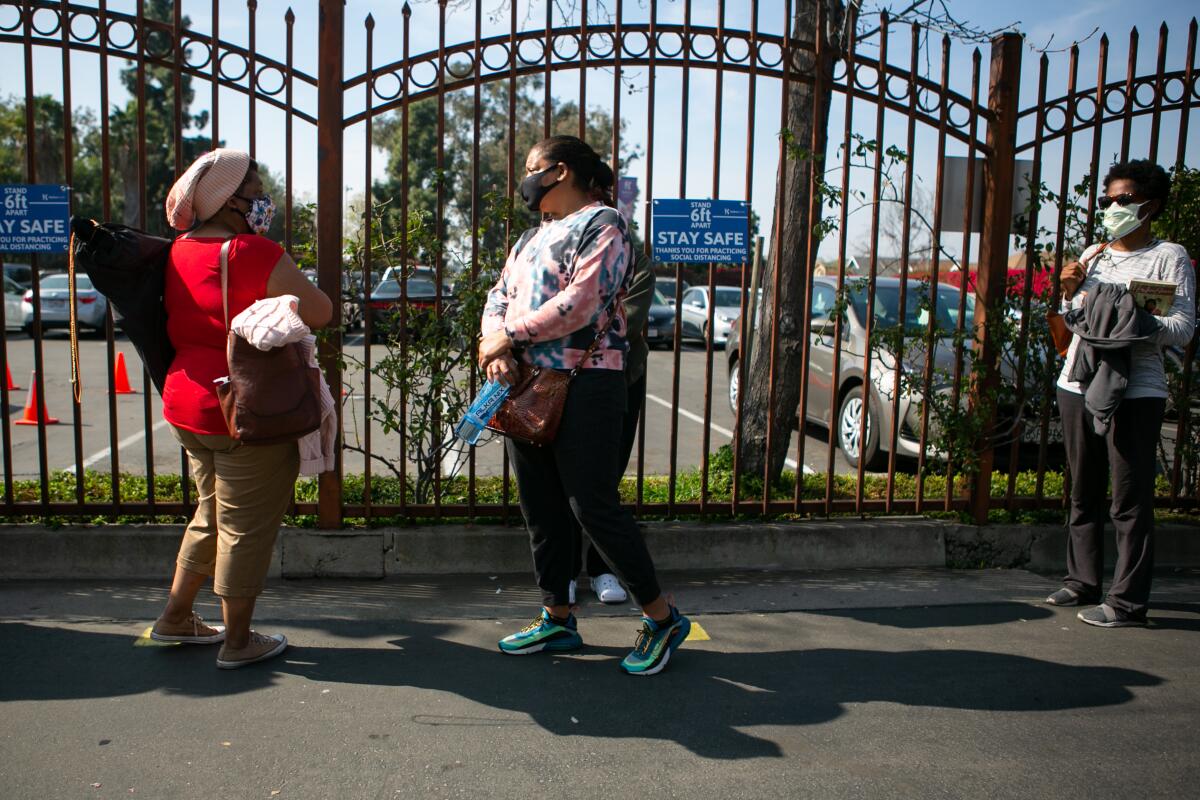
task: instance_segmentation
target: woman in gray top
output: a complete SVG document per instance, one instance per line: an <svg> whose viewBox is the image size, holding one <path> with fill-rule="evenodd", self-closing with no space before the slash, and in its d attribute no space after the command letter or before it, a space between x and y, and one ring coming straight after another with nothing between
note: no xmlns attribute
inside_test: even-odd
<svg viewBox="0 0 1200 800"><path fill-rule="evenodd" d="M1088 293L1098 294L1103 283L1125 287L1134 278L1174 283L1175 297L1169 309L1132 309L1138 331L1153 331L1130 346L1126 390L1107 423L1096 424L1083 400L1089 384L1081 381L1077 362L1088 355L1077 334L1073 339L1057 383L1057 395L1071 477L1069 516L1068 571L1063 587L1046 600L1056 606L1094 606L1078 613L1082 622L1102 627L1145 625L1153 565L1153 502L1156 473L1155 453L1168 394L1162 347L1188 345L1195 331L1195 271L1183 246L1154 238L1150 222L1164 211L1170 190L1170 177L1157 163L1137 160L1115 164L1104 179L1105 195L1098 201L1110 242L1087 248L1079 261L1064 266L1060 278L1066 310L1102 311L1084 307ZM1115 528L1118 553L1114 577L1106 596L1100 592L1103 569L1103 533L1111 470L1112 503L1107 513Z"/></svg>

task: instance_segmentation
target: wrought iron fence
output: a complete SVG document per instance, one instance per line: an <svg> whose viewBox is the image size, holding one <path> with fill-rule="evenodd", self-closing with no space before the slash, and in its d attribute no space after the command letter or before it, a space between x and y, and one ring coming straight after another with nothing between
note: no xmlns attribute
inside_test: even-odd
<svg viewBox="0 0 1200 800"><path fill-rule="evenodd" d="M1200 93L1195 70L1196 22L1192 20L1182 67L1168 70L1167 28L1161 28L1154 74L1138 74L1135 30L1124 79L1109 80L1107 37L1099 40L1096 86L1078 89L1079 46L1068 51L1065 94L1047 101L1055 61L1040 56L1037 101L1021 108L1022 41L1013 34L992 41L985 98L982 51L883 16L864 42L852 17L841 38L799 37L788 0L769 17L753 2L744 28L728 26L725 2L701 21L684 1L682 22L664 22L654 0L645 8L578 6L574 20L558 19L554 4L508 3L505 33L474 4L470 31L441 2L418 22L406 3L399 24L384 31L370 15L359 29L347 28L343 2L323 0L318 7L316 76L294 66L295 14L263 20L254 1L235 7L246 23L244 44L221 40L219 22L235 12L233 4L213 0L208 32L188 29L178 3L136 1L136 12L42 0L0 3L0 49L24 64L23 182L44 181L45 101L34 83L39 53L61 54L60 131L78 131L71 80L83 63L97 67L99 108L91 140L59 135L53 177L72 185L86 147L100 172L99 197L78 211L155 227L157 130L171 137L169 178L183 170L198 129L213 147L226 140L282 168L283 220L275 234L288 249L309 254L319 284L336 302L368 305L367 291L342 298L347 274L368 288L377 269L379 134L389 125L393 184L385 211L400 220L389 258L405 272L421 248L431 254L436 316L454 315L442 286L450 275L478 285L487 256L481 225L514 194L524 143L561 128L594 138L594 113L610 121L611 135L592 144L644 179L643 245L650 252L650 198L662 195L755 198L776 187L762 220L771 228L760 310L755 269L660 267L675 289L670 352L652 356L656 390L643 410L629 495L638 513L671 515L966 511L983 520L990 509L1061 508L1061 486L1044 482L1055 457L1051 370L1037 322L1040 305L1056 302L1061 261L1094 236L1096 186L1106 143L1118 129L1120 158L1173 151L1174 166L1186 165L1190 115ZM140 421L132 422L113 389L119 338L110 312L103 321L106 410L72 400L69 440L39 412L28 430L3 426L4 515L181 515L191 510L186 459L164 471L155 400L143 374ZM407 421L414 399L401 390L394 428L370 417L388 398L373 371L394 350L409 359L407 335L374 346L375 320L365 307L363 339L335 328L322 344L323 364L336 394L348 385L346 445L337 469L298 496L295 511L337 528L348 518L517 517L506 457L469 451L461 478L434 470L429 497L414 494ZM782 484L740 468L749 415L747 389L763 373L768 405L798 388L794 425L766 425L767 452L787 438L791 476ZM44 336L38 258L33 257L30 338L0 338L2 358L29 347L38 398L62 386L63 347ZM1183 402L1163 451L1170 507L1195 507L1198 495L1190 404ZM707 305L697 346L685 346L684 281L690 275L711 299L722 284L737 287L740 309L723 352L717 342L715 300ZM804 143L784 133L796 87L829 95ZM143 444L145 493L123 490L121 452ZM784 240L784 216L792 200L805 203L814 231L797 242ZM294 197L296 160L316 170L316 217ZM362 202L346 211L347 151L362 152ZM482 147L502 141L502 185L481 186ZM466 208L449 208L448 164L469 164ZM124 64L128 115L111 114L110 63ZM1182 398L1191 398L1196 341L1177 357ZM189 85L208 85L206 119L189 122ZM107 501L91 500L89 462L106 464ZM245 104L245 130L219 127L231 95ZM279 141L261 142L260 113L284 115ZM519 126L518 101L540 95L540 122ZM1013 216L1020 217L1024 263L1009 270ZM507 112L506 125L484 131L483 107L494 100ZM415 188L408 165L423 156L437 177ZM431 216L423 233L410 220L421 188ZM85 452L92 425L108 433L99 460ZM711 160L711 186L698 186L688 167ZM909 315L920 328L924 350L905 342ZM427 40L435 24L437 47L413 54L414 33ZM663 165L676 167L678 185L654 185ZM1029 208L1013 208L1014 189L1029 182ZM346 77L346 57L362 53L363 72ZM5 382L0 395L8 420L17 406ZM1030 448L1032 491L1017 473ZM849 471L840 457L856 440L859 458ZM503 243L521 231L511 214L504 219ZM36 480L34 496L17 495L19 478ZM966 445L946 431L965 416ZM73 461L65 478L53 462L69 450ZM792 353L784 324L805 332ZM461 271L448 264L451 243L461 246ZM115 176L114 147L122 164L136 180ZM869 449L887 464L878 474L869 469ZM433 108L432 136L415 118ZM269 58L257 46L269 40L284 56ZM317 146L297 150L298 126ZM564 95L569 95L577 119L563 120ZM963 159L962 181L951 175L950 158ZM743 164L734 188L724 164ZM407 314L406 280L400 280L400 314ZM746 354L756 334L767 334L755 356ZM1075 138L1084 137L1090 158L1079 159ZM1029 155L1032 169L1019 175L1016 159ZM855 269L858 242L863 240L865 268ZM468 370L465 392L474 393L478 377ZM451 140L448 121L469 132ZM863 213L865 236L851 232ZM450 105L470 118L448 119ZM1042 185L1057 167L1056 188Z"/></svg>

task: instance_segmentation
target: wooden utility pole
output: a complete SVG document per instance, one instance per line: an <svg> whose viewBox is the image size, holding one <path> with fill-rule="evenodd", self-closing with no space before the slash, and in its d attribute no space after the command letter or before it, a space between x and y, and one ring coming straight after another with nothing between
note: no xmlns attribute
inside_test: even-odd
<svg viewBox="0 0 1200 800"><path fill-rule="evenodd" d="M338 360L341 342L341 296L343 201L343 110L344 34L345 0L320 0L318 42L318 110L317 143L318 150L317 231L317 263L318 287L330 298L334 311L328 337L320 345L320 361L333 398L341 397L341 376ZM319 475L318 517L321 528L340 528L342 524L341 445L341 404L337 403L339 433L336 442L335 470Z"/></svg>
<svg viewBox="0 0 1200 800"><path fill-rule="evenodd" d="M992 39L988 105L993 118L987 129L988 154L983 171L983 208L979 271L976 286L975 326L981 350L970 392L971 415L983 415L986 420L977 446L980 458L971 498L972 513L977 524L986 524L989 509L994 450L989 437L995 423L995 399L1000 379L999 370L1000 352L988 329L989 321L1004 313L1002 306L1006 289L1008 256L1013 225L1013 197L1022 38L1017 33L1006 33Z"/></svg>

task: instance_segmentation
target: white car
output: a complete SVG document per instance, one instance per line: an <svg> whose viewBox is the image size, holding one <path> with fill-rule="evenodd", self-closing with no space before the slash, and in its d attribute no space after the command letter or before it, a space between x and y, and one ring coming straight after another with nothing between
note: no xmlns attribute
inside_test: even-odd
<svg viewBox="0 0 1200 800"><path fill-rule="evenodd" d="M26 289L5 275L4 280L4 295L5 329L19 329L23 327L24 323L22 308L22 298Z"/></svg>
<svg viewBox="0 0 1200 800"><path fill-rule="evenodd" d="M683 295L677 312L680 316L682 338L707 341L709 337L709 287L690 287ZM720 286L715 289L715 308L713 312L713 328L711 332L714 344L723 346L728 340L734 323L740 318L742 291L737 287Z"/></svg>
<svg viewBox="0 0 1200 800"><path fill-rule="evenodd" d="M69 328L69 275L59 273L43 277L40 282L41 322L43 330L55 328ZM76 303L78 324L82 328L100 331L105 328L107 301L93 286L88 276L79 273L76 277ZM25 292L21 304L23 327L27 332L31 332L34 318L33 293L31 288Z"/></svg>

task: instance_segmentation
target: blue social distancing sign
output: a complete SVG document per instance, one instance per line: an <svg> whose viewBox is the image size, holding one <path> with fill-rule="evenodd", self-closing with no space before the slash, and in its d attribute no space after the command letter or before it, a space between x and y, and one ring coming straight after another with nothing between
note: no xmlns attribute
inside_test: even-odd
<svg viewBox="0 0 1200 800"><path fill-rule="evenodd" d="M654 199L652 205L654 262L687 263L744 263L749 261L749 205L744 201L701 199Z"/></svg>
<svg viewBox="0 0 1200 800"><path fill-rule="evenodd" d="M67 252L69 245L70 223L70 187L58 185L0 184L0 252L27 253Z"/></svg>

